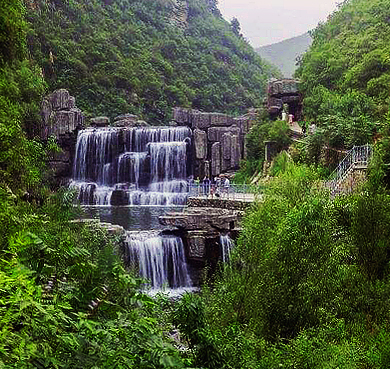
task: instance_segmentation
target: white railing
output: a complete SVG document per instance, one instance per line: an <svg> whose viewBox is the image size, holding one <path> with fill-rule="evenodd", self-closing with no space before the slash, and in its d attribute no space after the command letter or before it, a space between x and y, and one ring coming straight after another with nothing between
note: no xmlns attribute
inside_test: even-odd
<svg viewBox="0 0 390 369"><path fill-rule="evenodd" d="M243 185L234 184L230 184L226 186L222 184L218 185L214 184L198 184L194 183L189 185L189 197L193 197L213 199L221 199L243 201L252 201L255 199L255 195L259 194L259 188L256 186L243 184Z"/></svg>
<svg viewBox="0 0 390 369"><path fill-rule="evenodd" d="M349 151L345 157L340 163L330 177L332 179L327 183L332 195L335 195L339 193L339 188L343 182L349 175L351 171L358 168L365 169L367 168L369 161L372 155L372 145L365 145L363 146L355 146ZM353 188L353 182L348 190L351 191Z"/></svg>

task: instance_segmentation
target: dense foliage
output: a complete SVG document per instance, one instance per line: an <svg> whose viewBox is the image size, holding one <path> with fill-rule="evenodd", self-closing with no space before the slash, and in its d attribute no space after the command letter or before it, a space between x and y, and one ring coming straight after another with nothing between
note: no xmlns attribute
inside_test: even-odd
<svg viewBox="0 0 390 369"><path fill-rule="evenodd" d="M193 318L180 326L184 334L191 336L188 331L195 332L197 339L195 346L209 345L211 354L208 360L194 351L203 366L210 368L383 368L389 367L389 328L390 250L390 196L380 187L383 165L382 156L378 155L372 162L370 181L362 191L332 200L319 184L316 172L309 167L290 164L269 184L262 202L255 204L245 217L244 228L235 248L230 264L221 268L219 280L209 288L204 288L198 301L186 297L187 308L179 307L179 317L184 311Z"/></svg>
<svg viewBox="0 0 390 369"><path fill-rule="evenodd" d="M273 149L278 152L288 148L292 141L288 134L289 132L289 127L287 122L278 120L276 121L272 121L261 113L258 118L246 136L246 146L247 152L246 159L240 163L240 171L236 174L234 178L236 182L248 182L252 176L262 172L265 159L265 145L266 141L273 141Z"/></svg>
<svg viewBox="0 0 390 369"><path fill-rule="evenodd" d="M338 10L329 17L327 22L321 24L312 32L313 43L309 51L303 55L300 66L296 74L301 80L301 86L304 97L304 111L307 121L315 121L318 126L324 127L325 142L338 147L349 147L370 142L375 135L381 128L388 114L389 108L390 59L388 46L390 39L389 10L390 4L388 0L348 0L341 3Z"/></svg>
<svg viewBox="0 0 390 369"><path fill-rule="evenodd" d="M113 116L127 112L137 114L155 121L167 121L170 117L172 107L178 105L197 108L209 111L214 110L242 114L248 107L260 105L264 93L266 80L274 73L274 69L261 60L245 40L234 32L234 27L224 20L216 7L216 1L197 0L179 1L114 0L110 1L96 0L59 1L35 0L29 11L29 19L33 25L29 37L29 48L34 58L43 68L46 80L51 90L58 88L67 88L75 96L81 109L92 115L104 115Z"/></svg>
<svg viewBox="0 0 390 369"><path fill-rule="evenodd" d="M62 191L56 195L49 195L42 185L44 164L51 142L43 143L31 138L35 125L39 123L38 111L45 86L40 69L28 56L25 39L28 26L24 19L25 9L21 0L2 1L2 11L0 15L0 243L0 368L11 368L151 368L184 367L186 362L163 334L161 309L156 301L139 292L140 282L123 269L117 241L100 228L73 222L74 212L72 193Z"/></svg>

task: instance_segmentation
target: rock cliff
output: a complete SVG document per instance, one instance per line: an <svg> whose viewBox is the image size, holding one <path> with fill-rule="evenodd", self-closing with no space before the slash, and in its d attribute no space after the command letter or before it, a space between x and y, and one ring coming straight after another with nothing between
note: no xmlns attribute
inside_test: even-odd
<svg viewBox="0 0 390 369"><path fill-rule="evenodd" d="M207 113L191 109L176 107L173 111L173 120L180 125L186 125L193 129L194 139L193 158L194 178L198 177L201 179L205 176L217 176L224 172L238 169L240 160L244 158L244 140L255 118L255 113L251 111L247 114L236 118L225 114L217 113Z"/></svg>

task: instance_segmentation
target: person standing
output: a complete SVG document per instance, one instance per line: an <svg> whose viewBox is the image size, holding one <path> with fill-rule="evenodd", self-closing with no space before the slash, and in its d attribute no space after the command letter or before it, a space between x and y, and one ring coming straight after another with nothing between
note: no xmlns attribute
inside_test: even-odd
<svg viewBox="0 0 390 369"><path fill-rule="evenodd" d="M230 182L227 176L224 181L224 192L226 193L226 197L228 197L229 196Z"/></svg>

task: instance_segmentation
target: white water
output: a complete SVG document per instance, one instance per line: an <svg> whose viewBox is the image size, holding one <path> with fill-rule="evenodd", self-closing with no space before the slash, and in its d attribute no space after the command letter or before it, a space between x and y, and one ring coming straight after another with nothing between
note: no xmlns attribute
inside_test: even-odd
<svg viewBox="0 0 390 369"><path fill-rule="evenodd" d="M187 174L187 154L191 140L191 130L186 127L157 127L155 128L112 128L88 129L80 131L77 138L76 151L73 169L73 179L71 186L79 190L79 199L82 205L111 205L113 191L120 191L120 205L184 205L188 197Z"/></svg>
<svg viewBox="0 0 390 369"><path fill-rule="evenodd" d="M184 247L181 238L174 236L162 236L153 232L128 232L126 240L126 256L130 264L134 264L138 267L140 276L150 281L150 287L154 289L158 288L167 287L175 289L186 287L191 287L192 283L189 275L184 252Z"/></svg>
<svg viewBox="0 0 390 369"><path fill-rule="evenodd" d="M231 252L234 246L234 242L233 241L229 236L230 235L221 235L220 238L220 242L222 254L222 260L224 263L228 263L230 260L230 258Z"/></svg>

